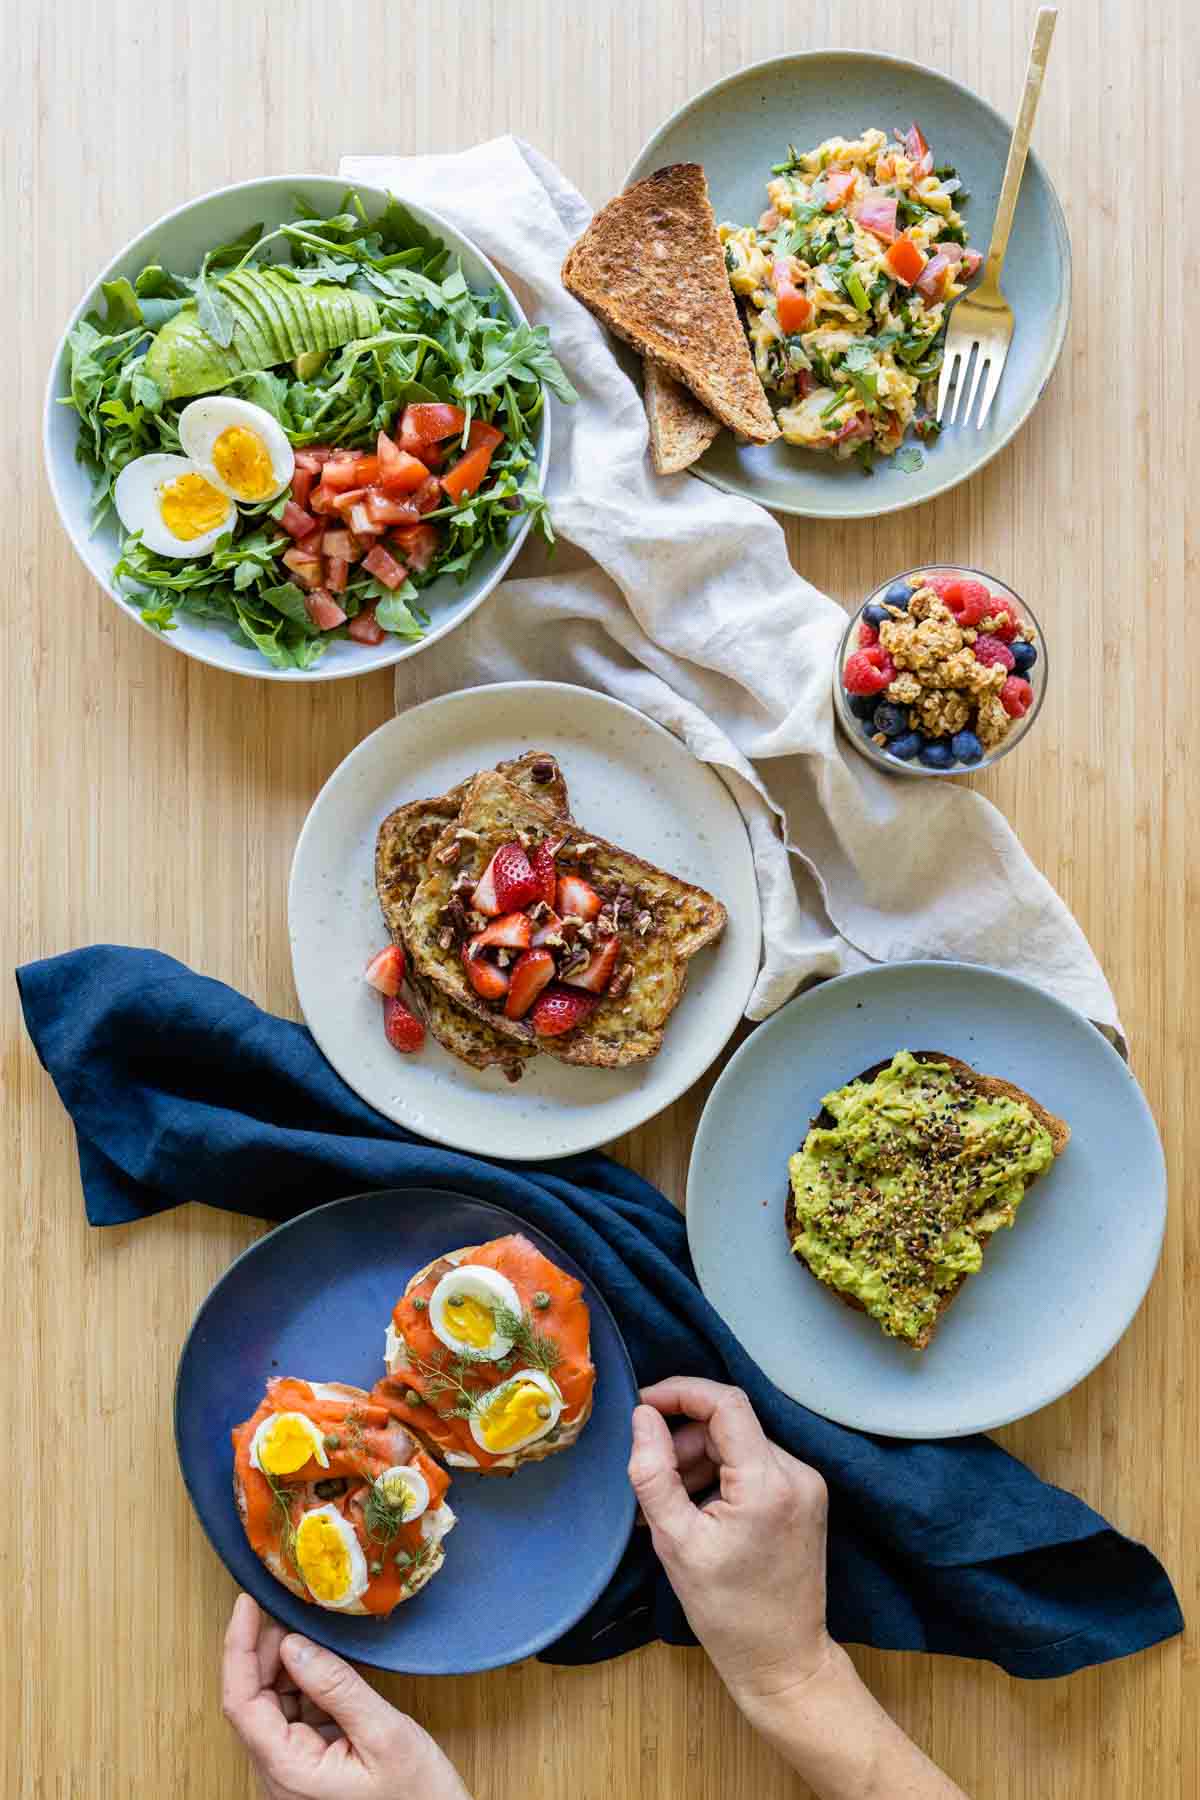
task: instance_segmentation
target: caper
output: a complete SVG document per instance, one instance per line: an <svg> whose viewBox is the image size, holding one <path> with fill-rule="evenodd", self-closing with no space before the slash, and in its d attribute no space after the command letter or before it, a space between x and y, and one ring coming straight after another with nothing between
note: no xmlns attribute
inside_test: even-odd
<svg viewBox="0 0 1200 1800"><path fill-rule="evenodd" d="M448 1305L456 1308L464 1305L465 1301L465 1296L461 1294L456 1294L448 1297Z"/></svg>
<svg viewBox="0 0 1200 1800"><path fill-rule="evenodd" d="M423 1404L423 1396L417 1391L410 1388L405 1392L405 1400L409 1405L416 1406Z"/></svg>
<svg viewBox="0 0 1200 1800"><path fill-rule="evenodd" d="M369 1566L369 1573L374 1577L383 1574L383 1564L379 1561L373 1561Z"/></svg>
<svg viewBox="0 0 1200 1800"><path fill-rule="evenodd" d="M549 1308L551 1304L551 1296L546 1290L539 1290L533 1295L532 1300L533 1305L539 1310L545 1310Z"/></svg>
<svg viewBox="0 0 1200 1800"><path fill-rule="evenodd" d="M551 1408L545 1404L540 1404L536 1410L539 1419L549 1419L551 1416Z"/></svg>
<svg viewBox="0 0 1200 1800"><path fill-rule="evenodd" d="M345 1480L340 1478L332 1478L315 1483L315 1492L318 1498L325 1500L330 1500L338 1498L345 1492L347 1484Z"/></svg>
<svg viewBox="0 0 1200 1800"><path fill-rule="evenodd" d="M334 1432L324 1435L323 1446L326 1450L336 1450L340 1447L341 1441L340 1436Z"/></svg>
<svg viewBox="0 0 1200 1800"><path fill-rule="evenodd" d="M412 1302L414 1309L420 1312L426 1310L428 1306L428 1301L422 1297L415 1297Z"/></svg>

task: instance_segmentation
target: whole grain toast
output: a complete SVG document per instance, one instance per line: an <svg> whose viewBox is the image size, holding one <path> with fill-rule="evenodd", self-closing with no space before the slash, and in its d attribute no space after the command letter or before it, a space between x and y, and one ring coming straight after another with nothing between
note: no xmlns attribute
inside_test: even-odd
<svg viewBox="0 0 1200 1800"><path fill-rule="evenodd" d="M456 822L444 830L408 908L406 942L419 976L512 1044L536 1047L560 1060L578 1065L613 1068L645 1060L661 1048L665 1023L683 993L689 959L719 936L727 920L724 906L710 894L579 828L494 771L475 777ZM623 955L611 985L586 1021L560 1037L537 1037L527 1019L509 1020L478 997L466 978L459 943L443 944L442 920L456 877L480 877L497 848L524 834L531 848L545 838L562 839L558 852L560 871L577 870L607 899L628 911L628 921L621 931ZM453 864L439 862L439 852L457 842L462 848Z"/></svg>
<svg viewBox="0 0 1200 1800"><path fill-rule="evenodd" d="M651 456L656 471L661 474L671 474L684 471L702 455L721 431L721 423L699 403L689 391L648 357L644 361L644 400L649 428Z"/></svg>
<svg viewBox="0 0 1200 1800"><path fill-rule="evenodd" d="M377 836L375 860L376 885L382 914L393 941L404 948L409 965L408 982L415 1006L434 1038L453 1054L479 1070L498 1064L510 1080L519 1080L524 1062L537 1052L534 1046L518 1045L494 1032L483 1020L458 1008L416 969L406 939L406 909L435 844L446 828L454 823L470 785L470 777L444 795L399 806L383 820ZM557 814L568 812L567 786L558 763L548 752L533 750L499 765L499 770L516 785L542 798Z"/></svg>
<svg viewBox="0 0 1200 1800"><path fill-rule="evenodd" d="M1071 1134L1069 1125L1016 1085L1001 1078L981 1074L960 1059L946 1053L923 1050L911 1052L917 1062L943 1064L972 1085L981 1096L1006 1098L1026 1105L1050 1136L1054 1158L1064 1153ZM934 1318L916 1339L897 1338L898 1342L915 1351L926 1349L943 1316L970 1277L964 1272L943 1295ZM794 1240L800 1229L793 1190L789 1181L785 1211L785 1223L789 1244L796 1261L816 1280L821 1280L794 1247ZM868 1310L861 1300L822 1281L823 1287L850 1308L864 1312ZM809 1129L831 1129L837 1122L827 1109L823 1108L810 1122ZM888 1058L869 1068L853 1079L868 1084L890 1065L892 1058ZM1026 1183L1026 1192L1037 1176L1033 1175ZM989 1240L983 1239L982 1246L985 1250Z"/></svg>
<svg viewBox="0 0 1200 1800"><path fill-rule="evenodd" d="M687 387L720 422L753 443L769 443L781 435L757 372L730 286L703 168L695 162L664 167L628 188L599 211L568 254L561 269L564 285L617 334Z"/></svg>

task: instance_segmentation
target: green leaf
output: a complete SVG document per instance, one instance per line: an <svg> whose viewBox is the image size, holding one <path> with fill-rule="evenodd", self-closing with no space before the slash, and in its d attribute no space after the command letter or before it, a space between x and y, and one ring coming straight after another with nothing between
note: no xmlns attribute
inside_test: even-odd
<svg viewBox="0 0 1200 1800"><path fill-rule="evenodd" d="M543 381L563 402L572 403L579 397L549 347L549 329L522 324L500 337L492 336L484 341L482 353L482 366L467 375L458 385L459 392L468 398L492 392L505 381Z"/></svg>
<svg viewBox="0 0 1200 1800"><path fill-rule="evenodd" d="M895 456L895 464L902 471L908 473L916 473L924 467L925 459L921 449L914 445L905 446L898 450Z"/></svg>
<svg viewBox="0 0 1200 1800"><path fill-rule="evenodd" d="M410 611L406 601L416 598L416 589L409 580L400 588L390 592L385 590L376 607L375 618L381 628L393 634L410 638L420 638L423 634L422 629Z"/></svg>
<svg viewBox="0 0 1200 1800"><path fill-rule="evenodd" d="M110 334L121 332L144 323L143 313L133 286L127 278L122 277L114 281L101 283L101 291L105 298L106 305L103 317L98 319L94 313L88 317L101 329Z"/></svg>
<svg viewBox="0 0 1200 1800"><path fill-rule="evenodd" d="M216 285L208 283L207 272L212 260L210 256L205 258L196 285L197 319L201 329L222 348L228 348L232 344L234 329L234 315L227 301Z"/></svg>
<svg viewBox="0 0 1200 1800"><path fill-rule="evenodd" d="M157 413L162 409L163 397L156 383L148 376L136 369L131 375L131 393L136 404L146 412Z"/></svg>

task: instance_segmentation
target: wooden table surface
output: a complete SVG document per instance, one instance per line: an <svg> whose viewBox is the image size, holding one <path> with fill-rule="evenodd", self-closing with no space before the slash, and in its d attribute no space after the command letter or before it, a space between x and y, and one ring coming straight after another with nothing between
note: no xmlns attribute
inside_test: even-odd
<svg viewBox="0 0 1200 1800"><path fill-rule="evenodd" d="M6 954L13 963L100 939L158 946L281 1012L295 1014L285 917L286 870L301 819L329 771L391 711L391 677L289 689L227 676L173 654L119 613L82 571L55 517L38 450L43 379L57 336L83 285L118 245L173 205L218 185L267 172L335 169L340 152L458 148L511 128L554 157L594 203L609 196L655 123L711 80L767 54L826 45L875 46L942 67L1012 116L1034 7L976 0L946 6L593 0L467 0L413 25L414 8L216 0L201 9L66 0L4 11L10 126L3 167L10 361L4 437L11 560L3 692ZM1200 1388L1199 1240L1186 1179L1200 1157L1197 1014L1200 791L1189 758L1200 723L1193 532L1200 456L1198 259L1194 232L1196 39L1181 2L1079 1L1061 16L1035 140L1067 208L1075 254L1074 318L1059 372L1031 423L983 475L944 499L874 525L795 523L789 537L796 566L843 601L880 573L938 555L996 569L1033 601L1055 644L1054 682L1031 743L982 781L1076 913L1109 973L1169 1156L1173 1198L1165 1254L1149 1297L1117 1351L1072 1396L1000 1435L1012 1450L1157 1548L1195 1615L1200 1527L1194 1461ZM0 1752L11 1795L238 1797L252 1792L246 1763L218 1713L218 1651L234 1588L194 1519L175 1466L171 1385L180 1340L208 1286L262 1227L203 1204L101 1235L85 1228L71 1129L21 1029L11 985L4 992L3 1116L8 1202L0 1259L8 1342L0 1359L0 1410L19 1466L0 1543L7 1627L0 1635ZM627 1795L774 1800L806 1790L743 1726L701 1654L657 1647L589 1671L527 1666L478 1678L381 1682L438 1735L480 1800L531 1792L555 1800ZM983 1664L856 1651L859 1668L885 1704L972 1795L992 1800L1192 1795L1200 1781L1195 1633L1135 1659L1056 1682L1022 1684ZM702 1090L614 1149L679 1200Z"/></svg>

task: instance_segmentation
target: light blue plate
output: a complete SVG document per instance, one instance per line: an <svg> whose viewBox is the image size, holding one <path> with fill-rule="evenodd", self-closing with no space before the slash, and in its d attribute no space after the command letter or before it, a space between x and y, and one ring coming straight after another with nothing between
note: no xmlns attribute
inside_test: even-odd
<svg viewBox="0 0 1200 1800"><path fill-rule="evenodd" d="M532 1655L575 1625L606 1587L630 1538L635 1504L626 1473L637 1384L623 1341L606 1304L573 1259L539 1231L492 1204L442 1190L417 1188L362 1194L313 1209L257 1241L225 1272L197 1313L178 1366L175 1405L176 1445L185 1484L204 1529L235 1580L279 1621L345 1656L385 1669L432 1675L468 1673L505 1665ZM445 1565L428 1586L385 1620L344 1616L301 1600L270 1575L246 1541L233 1500L230 1430L253 1413L272 1374L345 1381L369 1389L384 1373L382 1340L394 1303L411 1275L445 1251L519 1231L583 1283L591 1317L592 1355L597 1374L593 1414L574 1449L520 1469L511 1479L456 1475L447 1498L459 1521L447 1539Z"/></svg>
<svg viewBox="0 0 1200 1800"><path fill-rule="evenodd" d="M872 125L887 131L919 122L939 162L955 165L970 197L962 209L971 244L987 253L1012 126L968 88L922 65L874 52L832 50L787 56L753 65L709 88L678 111L652 136L629 173L630 182L672 162L693 161L703 164L717 220L754 224L767 204L766 184L791 143L804 150L837 133L850 139ZM1070 307L1070 244L1061 206L1039 158L1030 152L1001 283L1018 321L1007 364L986 428L951 426L925 453L924 468L908 474L883 458L869 479L858 466L784 444L738 446L729 432L722 432L694 470L712 484L782 512L825 518L871 518L923 502L967 479L1001 450L1026 420L1054 370L1065 337Z"/></svg>
<svg viewBox="0 0 1200 1800"><path fill-rule="evenodd" d="M943 1438L994 1428L1046 1406L1080 1382L1116 1344L1140 1305L1157 1265L1166 1218L1166 1167L1153 1117L1132 1073L1098 1030L1080 1015L1028 983L996 971L960 963L912 962L885 966L825 983L785 1007L743 1044L712 1090L695 1141L688 1178L687 1219L690 1245L702 1291L781 1390L829 1419L874 1433L901 1438ZM1032 1185L1013 1230L999 1232L923 1354L887 1338L870 1319L840 1302L791 1257L785 1225L788 1157L800 1146L825 1094L901 1049L942 1051L1015 1083L1069 1123L1073 1135L1063 1155Z"/></svg>

